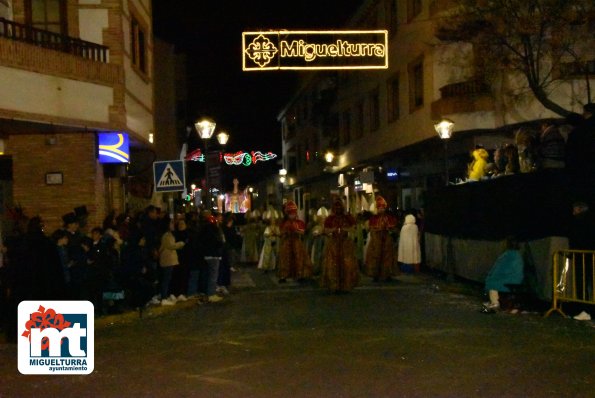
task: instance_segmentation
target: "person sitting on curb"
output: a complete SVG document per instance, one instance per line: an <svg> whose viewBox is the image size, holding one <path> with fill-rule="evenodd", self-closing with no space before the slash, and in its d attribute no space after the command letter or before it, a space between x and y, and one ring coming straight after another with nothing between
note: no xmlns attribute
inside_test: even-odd
<svg viewBox="0 0 595 398"><path fill-rule="evenodd" d="M497 259L488 274L485 281L485 289L488 293L489 301L484 304L484 308L491 311L495 311L500 309L499 292L510 292L509 285L517 285L522 283L524 278L524 264L522 255L518 247L518 243L510 237L506 241L506 249Z"/></svg>

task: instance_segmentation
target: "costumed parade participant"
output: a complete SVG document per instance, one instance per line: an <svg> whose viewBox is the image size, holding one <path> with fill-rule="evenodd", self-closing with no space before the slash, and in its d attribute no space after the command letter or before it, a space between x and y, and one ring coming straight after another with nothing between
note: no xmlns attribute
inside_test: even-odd
<svg viewBox="0 0 595 398"><path fill-rule="evenodd" d="M337 201L333 204L332 213L326 220L324 224L325 233L330 235L325 247L322 268L322 277L321 281L322 287L328 288L332 292L345 292L350 291L359 283L359 269L355 253L355 246L353 240L349 237L349 233L353 232L356 222L354 218L350 215L345 213L344 207L341 201Z"/></svg>
<svg viewBox="0 0 595 398"><path fill-rule="evenodd" d="M316 217L316 224L311 232L312 236L311 243L310 253L313 269L314 274L319 274L322 261L324 249L326 241L326 237L324 233L324 225L325 221L328 216L328 210L324 206L317 210Z"/></svg>
<svg viewBox="0 0 595 398"><path fill-rule="evenodd" d="M248 211L246 214L247 224L241 228L241 234L243 238L240 259L241 263L256 263L259 261L260 249L260 242L262 233L259 220L260 214L257 209L254 211Z"/></svg>
<svg viewBox="0 0 595 398"><path fill-rule="evenodd" d="M277 212L273 209L269 209L264 212L263 219L266 226L263 233L264 239L263 246L259 257L258 268L266 272L276 269L277 265L278 252L280 232L277 222Z"/></svg>
<svg viewBox="0 0 595 398"><path fill-rule="evenodd" d="M292 201L287 201L285 208L285 213L288 217L282 221L279 228L281 233L281 238L279 252L278 277L281 283L286 282L287 277L300 281L311 277L312 273L312 265L302 240L306 227L305 223L297 218L297 205Z"/></svg>
<svg viewBox="0 0 595 398"><path fill-rule="evenodd" d="M487 160L489 156L488 152L483 148L477 148L472 152L473 162L469 165L468 174L468 179L471 181L478 181L482 179L486 174L485 170L487 165Z"/></svg>
<svg viewBox="0 0 595 398"><path fill-rule="evenodd" d="M416 224L416 219L414 215L410 214L405 217L405 221L399 236L398 255L398 261L402 266L402 271L410 273L419 271L421 260L421 253L419 235L419 230Z"/></svg>
<svg viewBox="0 0 595 398"><path fill-rule="evenodd" d="M382 196L377 196L375 202L377 214L372 216L369 221L369 244L366 253L365 262L367 275L375 279L373 281L382 281L390 279L392 272L394 258L393 249L393 240L390 234L397 226L397 219L392 215L386 214L387 203Z"/></svg>

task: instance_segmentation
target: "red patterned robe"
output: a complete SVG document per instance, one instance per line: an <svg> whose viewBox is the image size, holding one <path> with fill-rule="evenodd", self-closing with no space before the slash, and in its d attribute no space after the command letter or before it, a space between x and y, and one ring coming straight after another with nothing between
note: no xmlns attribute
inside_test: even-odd
<svg viewBox="0 0 595 398"><path fill-rule="evenodd" d="M353 229L356 223L355 219L350 215L346 214L330 215L325 221L325 232L331 235L325 246L322 264L322 272L321 285L333 292L342 291L350 291L359 283L359 269L355 253L355 246L353 241L348 235L348 230Z"/></svg>
<svg viewBox="0 0 595 398"><path fill-rule="evenodd" d="M386 280L391 276L394 259L393 246L393 241L389 232L397 227L397 217L384 213L372 216L369 221L370 239L367 250L365 262L367 275L380 280Z"/></svg>
<svg viewBox="0 0 595 398"><path fill-rule="evenodd" d="M306 226L303 221L296 219L288 219L281 222L280 227L281 237L279 251L278 276L280 280L289 278L296 279L301 279L310 278L312 274L312 264L302 240Z"/></svg>

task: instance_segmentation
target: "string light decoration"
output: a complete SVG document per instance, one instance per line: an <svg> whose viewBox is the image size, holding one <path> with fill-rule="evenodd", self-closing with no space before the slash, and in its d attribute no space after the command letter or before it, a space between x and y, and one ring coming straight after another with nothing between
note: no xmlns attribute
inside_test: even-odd
<svg viewBox="0 0 595 398"><path fill-rule="evenodd" d="M250 153L242 151L239 151L235 153L225 153L220 156L220 162L223 161L228 165L233 166L238 166L242 165L247 167L258 162L265 162L274 159L278 156L271 152L251 151ZM205 162L205 156L200 149L196 149L188 154L184 159L188 161L194 161Z"/></svg>
<svg viewBox="0 0 595 398"><path fill-rule="evenodd" d="M258 162L262 162L271 160L277 157L277 155L271 152L263 153L259 151L253 151L249 153L241 151L233 154L224 154L224 160L226 164L231 165L240 165L249 166Z"/></svg>

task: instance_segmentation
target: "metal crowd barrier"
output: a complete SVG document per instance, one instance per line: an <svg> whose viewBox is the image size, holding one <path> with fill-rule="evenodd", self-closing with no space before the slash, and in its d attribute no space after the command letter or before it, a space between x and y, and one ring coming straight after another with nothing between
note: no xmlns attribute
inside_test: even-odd
<svg viewBox="0 0 595 398"><path fill-rule="evenodd" d="M571 302L595 305L595 301L593 289L595 285L595 251L579 250L562 250L554 253L553 258L553 297L552 306L544 316L548 317L554 310L566 318L566 315L562 309L563 302Z"/></svg>

